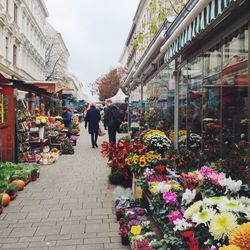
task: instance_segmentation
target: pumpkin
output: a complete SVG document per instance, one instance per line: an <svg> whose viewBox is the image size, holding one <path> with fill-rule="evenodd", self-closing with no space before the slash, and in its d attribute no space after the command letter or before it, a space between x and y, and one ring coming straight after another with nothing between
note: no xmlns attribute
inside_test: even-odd
<svg viewBox="0 0 250 250"><path fill-rule="evenodd" d="M17 185L18 186L18 190L20 191L24 189L25 185L25 182L21 180L15 180L13 181L12 182L12 183Z"/></svg>
<svg viewBox="0 0 250 250"><path fill-rule="evenodd" d="M10 202L11 199L9 195L5 193L3 193L3 199L2 197L3 206L8 206Z"/></svg>

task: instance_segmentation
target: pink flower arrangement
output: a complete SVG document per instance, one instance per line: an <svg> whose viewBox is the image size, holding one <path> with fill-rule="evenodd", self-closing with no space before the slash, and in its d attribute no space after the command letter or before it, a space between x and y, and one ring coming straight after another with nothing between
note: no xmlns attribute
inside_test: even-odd
<svg viewBox="0 0 250 250"><path fill-rule="evenodd" d="M173 225L175 220L178 219L183 219L183 215L177 210L173 211L168 215L168 216L170 224Z"/></svg>
<svg viewBox="0 0 250 250"><path fill-rule="evenodd" d="M212 168L205 166L204 166L200 169L199 173L208 179L213 183L211 184L218 185L219 185L219 180L221 180L225 178L226 177L224 173L219 173L212 169Z"/></svg>
<svg viewBox="0 0 250 250"><path fill-rule="evenodd" d="M163 200L164 198L165 202L171 205L175 205L176 201L177 201L177 197L176 193L172 192L165 192L163 195Z"/></svg>

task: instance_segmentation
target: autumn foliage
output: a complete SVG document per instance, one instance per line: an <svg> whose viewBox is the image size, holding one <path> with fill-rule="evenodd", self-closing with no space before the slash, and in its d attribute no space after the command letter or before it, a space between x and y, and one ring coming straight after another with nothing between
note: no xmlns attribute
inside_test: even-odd
<svg viewBox="0 0 250 250"><path fill-rule="evenodd" d="M102 76L96 80L95 84L97 85L99 93L99 98L102 102L103 101L106 99L113 97L117 92L120 86L120 76L117 69L111 69L106 75Z"/></svg>

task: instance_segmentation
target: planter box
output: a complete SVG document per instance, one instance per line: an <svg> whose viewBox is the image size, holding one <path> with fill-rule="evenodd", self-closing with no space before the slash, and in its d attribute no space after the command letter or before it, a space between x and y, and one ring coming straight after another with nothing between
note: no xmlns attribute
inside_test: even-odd
<svg viewBox="0 0 250 250"><path fill-rule="evenodd" d="M16 194L10 195L11 200L14 200L17 196L18 192L14 193Z"/></svg>
<svg viewBox="0 0 250 250"><path fill-rule="evenodd" d="M25 185L28 185L30 183L31 179L30 177L24 181Z"/></svg>

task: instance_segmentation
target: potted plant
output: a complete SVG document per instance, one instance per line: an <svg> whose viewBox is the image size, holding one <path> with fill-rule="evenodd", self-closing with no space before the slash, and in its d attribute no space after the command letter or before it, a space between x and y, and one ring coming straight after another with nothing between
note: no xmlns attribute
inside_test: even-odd
<svg viewBox="0 0 250 250"><path fill-rule="evenodd" d="M38 169L32 169L31 172L31 179L32 181L36 181L38 177L39 173Z"/></svg>
<svg viewBox="0 0 250 250"><path fill-rule="evenodd" d="M18 190L18 186L16 185L17 184L11 183L7 185L6 193L11 197L11 200L14 200L16 198Z"/></svg>
<svg viewBox="0 0 250 250"><path fill-rule="evenodd" d="M3 201L2 203L3 196L4 195L0 194L0 215L2 213L3 209Z"/></svg>

